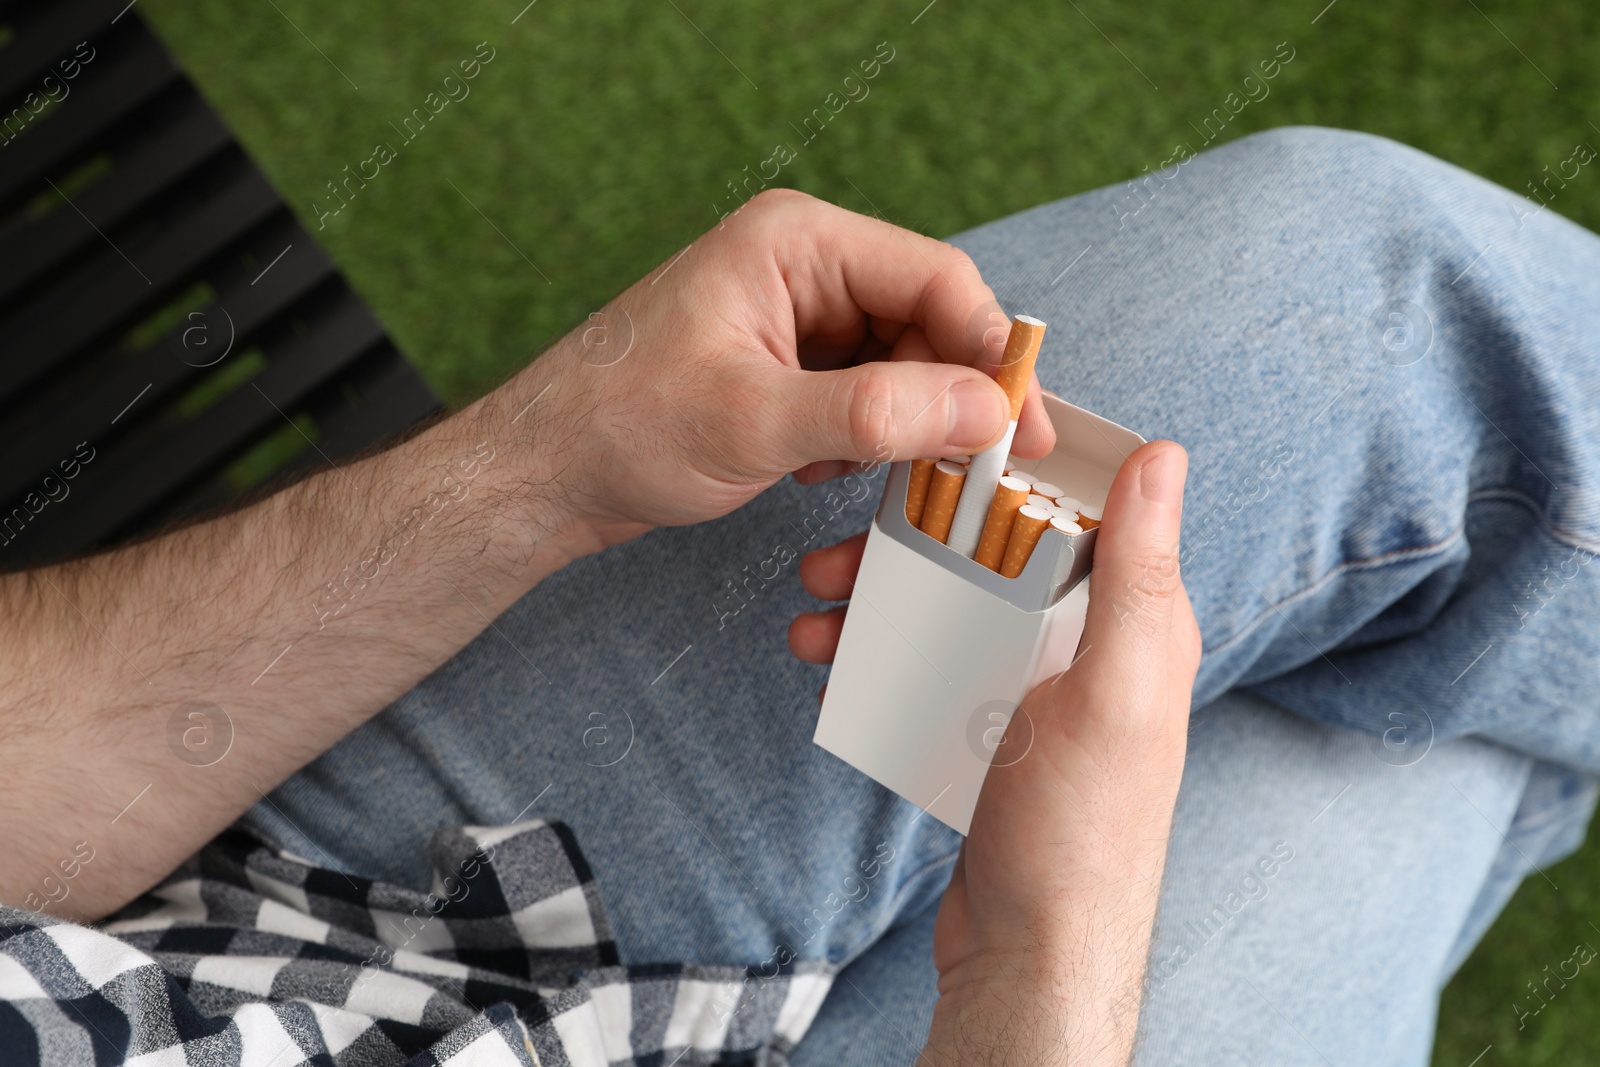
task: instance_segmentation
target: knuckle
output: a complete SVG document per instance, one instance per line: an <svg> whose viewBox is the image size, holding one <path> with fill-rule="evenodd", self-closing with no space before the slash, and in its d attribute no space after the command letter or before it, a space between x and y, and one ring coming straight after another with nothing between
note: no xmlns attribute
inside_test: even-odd
<svg viewBox="0 0 1600 1067"><path fill-rule="evenodd" d="M763 214L788 208L796 207L812 202L814 198L798 190L782 187L772 187L760 191L748 201L748 206Z"/></svg>
<svg viewBox="0 0 1600 1067"><path fill-rule="evenodd" d="M958 271L963 271L977 274L978 270L975 262L966 251L955 246L944 243L946 266Z"/></svg>
<svg viewBox="0 0 1600 1067"><path fill-rule="evenodd" d="M869 454L888 441L893 424L894 386L893 376L887 364L868 364L852 383L848 409L849 440L852 446L862 454Z"/></svg>
<svg viewBox="0 0 1600 1067"><path fill-rule="evenodd" d="M1136 632L1146 636L1153 635L1168 625L1171 610L1181 588L1181 579L1176 552L1152 550L1127 559L1118 560L1115 568L1105 575L1106 592L1119 629L1136 628Z"/></svg>
<svg viewBox="0 0 1600 1067"><path fill-rule="evenodd" d="M806 224L806 217L820 201L802 192L785 188L769 188L759 192L743 204L736 213L740 221L735 230L735 240L745 247L764 248L793 236L795 229Z"/></svg>
<svg viewBox="0 0 1600 1067"><path fill-rule="evenodd" d="M1150 596L1170 598L1175 596L1179 587L1180 573L1178 558L1175 552L1157 548L1142 552L1123 562L1124 582Z"/></svg>

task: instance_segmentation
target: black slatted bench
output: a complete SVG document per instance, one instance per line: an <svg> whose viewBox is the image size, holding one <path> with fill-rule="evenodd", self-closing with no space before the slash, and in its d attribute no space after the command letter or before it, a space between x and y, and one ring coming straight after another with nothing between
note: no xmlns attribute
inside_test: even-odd
<svg viewBox="0 0 1600 1067"><path fill-rule="evenodd" d="M86 553L225 505L271 478L349 456L414 425L442 405L318 244L304 229L126 0L0 0L0 570L8 571Z"/></svg>

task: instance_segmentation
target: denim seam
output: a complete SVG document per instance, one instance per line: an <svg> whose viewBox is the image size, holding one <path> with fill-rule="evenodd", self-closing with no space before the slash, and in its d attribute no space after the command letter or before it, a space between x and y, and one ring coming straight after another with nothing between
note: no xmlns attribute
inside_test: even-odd
<svg viewBox="0 0 1600 1067"><path fill-rule="evenodd" d="M1218 654L1247 637L1272 613L1280 612L1283 607L1318 592L1336 577L1349 571L1375 569L1419 561L1438 554L1458 542L1464 534L1464 527L1458 527L1443 539L1428 545L1395 550L1362 560L1346 560L1331 568L1315 581L1269 605L1235 634L1202 653L1208 657Z"/></svg>
<svg viewBox="0 0 1600 1067"><path fill-rule="evenodd" d="M1439 553L1458 542L1465 532L1463 526L1457 528L1444 538L1429 545L1397 550L1360 560L1347 560L1332 568L1315 581L1275 602L1255 617L1238 632L1203 653L1208 656L1218 654L1247 637L1270 614L1321 589L1336 576L1351 570L1377 569L1402 563L1414 562ZM1539 528L1559 544L1600 556L1600 546L1590 548L1579 542L1577 535L1552 525L1533 499L1522 490L1510 487L1474 490L1468 494L1467 505L1485 499L1505 499L1523 506L1537 521Z"/></svg>
<svg viewBox="0 0 1600 1067"><path fill-rule="evenodd" d="M1600 542L1587 543L1582 534L1552 524L1534 499L1522 490L1510 487L1477 490L1468 495L1468 504L1483 499L1506 499L1521 505L1538 520L1539 528L1560 544L1593 555L1600 555Z"/></svg>
<svg viewBox="0 0 1600 1067"><path fill-rule="evenodd" d="M1570 531L1552 524L1534 499L1519 489L1508 487L1471 491L1468 496L1468 504L1475 499L1501 495L1519 500L1538 521L1540 528L1560 544L1600 556L1600 542L1593 542L1578 531ZM1418 178L1418 189L1435 209L1439 219L1447 224L1454 236L1470 249L1476 246L1455 219L1452 208L1439 200L1433 185ZM1513 300L1508 307L1496 308L1501 317L1510 319L1514 313L1527 336L1537 335L1536 319L1519 300ZM1521 454L1521 449L1479 409L1479 414ZM1498 263L1485 263L1485 273L1502 276L1505 272ZM1410 146L1401 145L1414 156L1426 158L1426 154ZM1504 291L1514 291L1514 286L1509 280L1502 280L1499 284ZM1483 257L1480 251L1468 269Z"/></svg>

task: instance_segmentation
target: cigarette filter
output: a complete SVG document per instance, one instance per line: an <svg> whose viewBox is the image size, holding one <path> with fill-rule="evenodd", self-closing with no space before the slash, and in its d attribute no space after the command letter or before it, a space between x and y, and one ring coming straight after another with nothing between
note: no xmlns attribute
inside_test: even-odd
<svg viewBox="0 0 1600 1067"><path fill-rule="evenodd" d="M1024 504L1018 511L1007 543L999 571L1004 578L1015 578L1020 575L1045 529L1049 526L1053 516L1052 512L1036 505Z"/></svg>
<svg viewBox="0 0 1600 1067"><path fill-rule="evenodd" d="M973 557L975 561L991 570L998 571L1008 542L1014 517L1028 497L1028 486L1025 481L1011 476L1005 476L1000 479L983 529L978 548Z"/></svg>
<svg viewBox="0 0 1600 1067"><path fill-rule="evenodd" d="M1006 472L1008 476L1014 477L1022 481L1031 487L1035 479L1035 476L1019 468L1015 468Z"/></svg>
<svg viewBox="0 0 1600 1067"><path fill-rule="evenodd" d="M936 463L932 474L920 525L922 531L940 542L947 541L951 524L966 476L966 469L955 463L947 460Z"/></svg>
<svg viewBox="0 0 1600 1067"><path fill-rule="evenodd" d="M1039 495L1051 498L1052 501L1064 495L1064 490L1057 486L1042 480L1037 480L1033 482L1033 492Z"/></svg>
<svg viewBox="0 0 1600 1067"><path fill-rule="evenodd" d="M1084 529L1092 529L1099 526L1104 511L1101 506L1084 504L1080 503L1078 507L1078 521Z"/></svg>
<svg viewBox="0 0 1600 1067"><path fill-rule="evenodd" d="M882 501L873 519L814 735L821 746L959 832L965 834L990 762L1008 762L1013 748L995 749L1003 727L1029 690L1068 667L1077 653L1089 597L1088 575L1098 530L1074 531L1071 523L1054 513L1017 578L1007 578L922 532L905 517L911 462L890 464ZM1084 502L1102 502L1123 457L1143 442L1135 432L1049 395L1043 405L1058 437L1050 455L1026 462L1031 473Z"/></svg>
<svg viewBox="0 0 1600 1067"><path fill-rule="evenodd" d="M1025 503L1051 511L1056 510L1057 506L1056 501L1047 496L1038 494L1037 492L1030 492L1025 501Z"/></svg>
<svg viewBox="0 0 1600 1067"><path fill-rule="evenodd" d="M1013 321L996 380L1011 401L1011 418L1013 422L1019 418L1033 374L1037 357L1041 347L1046 325L1043 321L1026 315L1017 315Z"/></svg>
<svg viewBox="0 0 1600 1067"><path fill-rule="evenodd" d="M934 469L937 461L929 459L911 461L911 479L908 489L906 503L906 513L908 521L914 526L920 526L921 519Z"/></svg>
<svg viewBox="0 0 1600 1067"><path fill-rule="evenodd" d="M1084 532L1084 528L1070 517L1058 511L1051 520L1051 527L1067 536L1073 536Z"/></svg>
<svg viewBox="0 0 1600 1067"><path fill-rule="evenodd" d="M1010 402L1010 420L1001 441L984 452L974 456L969 466L970 493L964 488L953 520L948 542L954 550L970 558L976 551L996 485L1008 463L1010 449L1045 330L1043 321L1020 314L1012 322L1001 364L995 378Z"/></svg>

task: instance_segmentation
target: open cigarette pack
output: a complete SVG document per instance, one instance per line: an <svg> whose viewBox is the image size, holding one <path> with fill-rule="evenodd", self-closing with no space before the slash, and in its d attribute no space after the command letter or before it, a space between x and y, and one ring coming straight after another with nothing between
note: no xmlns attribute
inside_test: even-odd
<svg viewBox="0 0 1600 1067"><path fill-rule="evenodd" d="M1012 714L1033 686L1070 666L1079 643L1088 601L1087 582L1097 527L1070 534L1046 527L1018 576L1007 578L915 527L906 514L913 464L893 463L868 539L814 736L816 743L965 835L979 792ZM1125 456L1144 442L1137 433L1048 395L1044 405L1058 437L1054 451L1039 461L1006 461L1095 509L1102 507L1114 474ZM1023 758L1032 732L1007 739L1001 762Z"/></svg>

